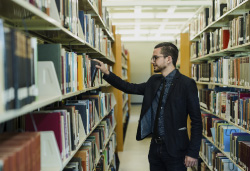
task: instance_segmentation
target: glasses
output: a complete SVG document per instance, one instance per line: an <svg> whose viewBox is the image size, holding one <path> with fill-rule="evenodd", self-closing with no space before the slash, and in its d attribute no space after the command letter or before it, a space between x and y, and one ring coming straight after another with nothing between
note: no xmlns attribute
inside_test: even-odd
<svg viewBox="0 0 250 171"><path fill-rule="evenodd" d="M156 55L152 57L151 60L153 60L155 62L158 58L163 57L165 56L156 56Z"/></svg>

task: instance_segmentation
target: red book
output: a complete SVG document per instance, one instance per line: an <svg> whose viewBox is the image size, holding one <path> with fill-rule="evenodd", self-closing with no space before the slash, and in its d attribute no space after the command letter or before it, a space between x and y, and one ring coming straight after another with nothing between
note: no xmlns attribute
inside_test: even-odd
<svg viewBox="0 0 250 171"><path fill-rule="evenodd" d="M221 48L226 49L228 48L229 38L230 37L229 28L224 28L223 26L222 31L223 36L222 34L223 40L222 39L223 43L223 47Z"/></svg>
<svg viewBox="0 0 250 171"><path fill-rule="evenodd" d="M26 131L53 131L55 135L56 140L59 148L60 154L62 153L62 145L61 126L61 113L59 112L44 112L38 113L38 112L30 115L26 115L25 119L26 125ZM35 130L31 116L32 115L34 122L36 126L37 130Z"/></svg>

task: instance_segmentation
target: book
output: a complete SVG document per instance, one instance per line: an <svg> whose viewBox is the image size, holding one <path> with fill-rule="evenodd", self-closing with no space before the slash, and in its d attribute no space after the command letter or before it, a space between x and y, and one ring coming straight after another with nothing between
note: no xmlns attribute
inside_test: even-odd
<svg viewBox="0 0 250 171"><path fill-rule="evenodd" d="M61 121L61 113L59 112L51 112L47 111L49 112L38 112L28 115L25 116L25 125L26 131L52 131L54 132L58 147L62 157L62 150L63 146L62 146Z"/></svg>
<svg viewBox="0 0 250 171"><path fill-rule="evenodd" d="M62 77L62 69L61 64L62 66L61 49L61 44L42 44L38 45L38 61L52 61L54 65L56 72L58 80L61 90L61 91L63 90Z"/></svg>

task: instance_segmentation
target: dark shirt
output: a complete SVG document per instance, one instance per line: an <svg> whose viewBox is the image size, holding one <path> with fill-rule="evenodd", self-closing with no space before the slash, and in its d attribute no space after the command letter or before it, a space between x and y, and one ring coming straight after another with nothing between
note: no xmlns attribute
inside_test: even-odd
<svg viewBox="0 0 250 171"><path fill-rule="evenodd" d="M164 128L164 113L166 114L166 112L164 112L164 107L166 102L166 100L168 93L170 87L172 83L172 81L176 73L176 69L175 69L165 77L166 84L164 93L162 101L161 108L158 120L158 134L159 136L163 136L165 135ZM153 118L151 121L152 121L152 132L153 132L155 120L156 113L158 105L161 92L161 91L163 87L163 83L161 83L161 84L152 103L151 107Z"/></svg>

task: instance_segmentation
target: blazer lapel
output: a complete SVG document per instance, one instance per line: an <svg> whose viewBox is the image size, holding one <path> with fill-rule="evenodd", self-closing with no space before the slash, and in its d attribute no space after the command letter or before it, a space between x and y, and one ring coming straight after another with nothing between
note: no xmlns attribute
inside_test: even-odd
<svg viewBox="0 0 250 171"><path fill-rule="evenodd" d="M172 82L172 83L169 89L166 101L167 102L169 98L171 93L172 93L174 88L176 84L176 83L181 75L179 71L180 70L177 70Z"/></svg>
<svg viewBox="0 0 250 171"><path fill-rule="evenodd" d="M146 97L145 104L145 105L142 109L142 116L144 116L144 115L147 111L151 105L156 94L158 89L159 89L160 85L161 85L161 81L163 77L162 75L158 75L160 76L155 79L151 81L153 81L153 83L151 85L153 86L151 87L150 88L151 91L148 91L148 93Z"/></svg>

